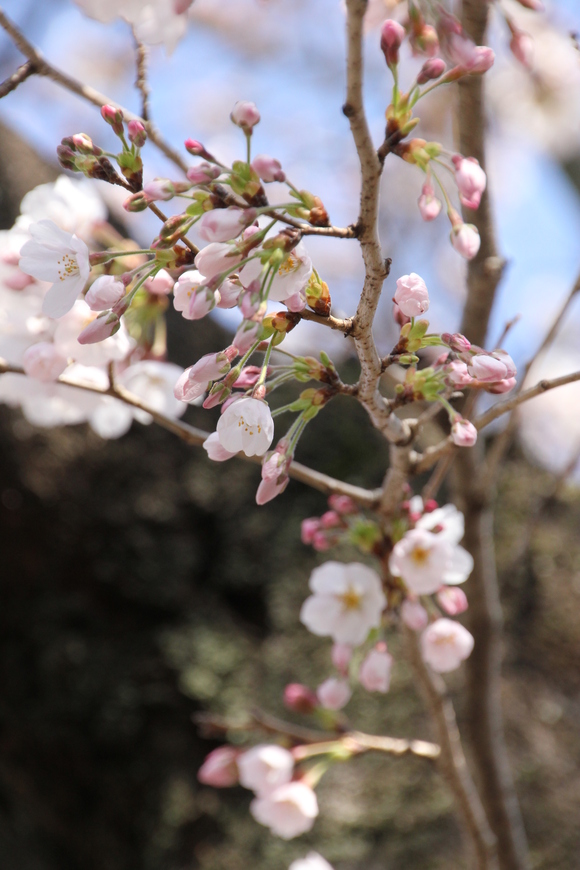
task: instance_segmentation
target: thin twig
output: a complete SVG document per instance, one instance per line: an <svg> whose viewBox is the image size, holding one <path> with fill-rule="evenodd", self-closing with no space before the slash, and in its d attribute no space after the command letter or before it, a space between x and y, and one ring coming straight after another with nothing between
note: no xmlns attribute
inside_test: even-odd
<svg viewBox="0 0 580 870"><path fill-rule="evenodd" d="M5 79L0 85L0 99L4 97L18 87L25 80L36 72L33 62L29 61L23 64L10 76Z"/></svg>
<svg viewBox="0 0 580 870"><path fill-rule="evenodd" d="M136 58L137 64L135 85L141 95L142 106L141 115L145 121L150 121L150 110L149 105L150 91L148 86L147 73L148 49L137 37L133 28L136 47Z"/></svg>
<svg viewBox="0 0 580 870"><path fill-rule="evenodd" d="M351 335L353 330L354 324L353 318L337 318L330 315L326 316L318 314L315 312L304 308L301 312L299 312L301 319L317 323L335 330L342 332L346 337Z"/></svg>
<svg viewBox="0 0 580 870"><path fill-rule="evenodd" d="M157 424L176 435L189 445L201 446L211 434L174 418L169 417L150 407L111 378L109 387L105 389L87 383L68 381L65 373L57 382L68 386L102 395L112 396L131 406L150 414ZM380 502L381 490L369 490L343 482L293 461L288 472L290 477L326 494L338 493L349 496L363 507L372 508ZM14 365L0 358L0 373L11 373L25 375L24 368ZM262 456L246 457L244 453L237 456L255 464L261 464Z"/></svg>

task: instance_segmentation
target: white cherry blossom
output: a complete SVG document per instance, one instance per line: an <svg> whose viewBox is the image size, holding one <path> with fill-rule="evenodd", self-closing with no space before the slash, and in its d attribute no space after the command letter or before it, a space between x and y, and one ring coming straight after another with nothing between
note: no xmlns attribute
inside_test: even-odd
<svg viewBox="0 0 580 870"><path fill-rule="evenodd" d="M306 599L301 609L300 620L313 634L321 636L331 636L335 642L357 646L364 642L370 630L380 625L382 612L386 605L386 599L383 593L380 578L374 570L361 563L343 563L328 561L313 571L309 581L310 588L314 594Z"/></svg>
<svg viewBox="0 0 580 870"><path fill-rule="evenodd" d="M272 833L284 839L291 839L300 835L311 829L318 814L318 805L315 792L303 782L290 782L281 786L263 797L258 797L250 804L250 812L259 823L269 827Z"/></svg>
<svg viewBox="0 0 580 870"><path fill-rule="evenodd" d="M265 402L249 397L244 397L229 405L220 418L217 425L217 431L221 445L230 453L236 453L242 451L248 456L265 454L273 440L274 426L269 407Z"/></svg>
<svg viewBox="0 0 580 870"><path fill-rule="evenodd" d="M117 379L119 383L153 410L170 417L181 417L185 412L187 405L175 398L173 390L176 380L181 376L183 369L175 364L151 360L144 360L133 364L118 375ZM134 409L134 416L138 421L147 425L154 419L148 413L138 409Z"/></svg>
<svg viewBox="0 0 580 870"><path fill-rule="evenodd" d="M300 242L289 254L278 270L272 282L269 294L269 300L283 302L297 295L302 295L308 281L312 273L312 263L304 243ZM239 277L243 286L248 287L252 282L260 277L262 266L259 259L253 259L240 270Z"/></svg>
<svg viewBox="0 0 580 870"><path fill-rule="evenodd" d="M462 661L470 655L474 645L474 640L470 632L459 623L444 617L436 620L427 627L421 636L420 643L422 656L426 663L435 671L439 673L444 673L452 671L458 668Z"/></svg>
<svg viewBox="0 0 580 870"><path fill-rule="evenodd" d="M30 225L29 230L32 238L21 248L20 270L40 280L53 284L45 295L42 308L43 313L54 318L59 318L71 309L85 285L90 271L88 246L81 239L62 230L53 221L44 220Z"/></svg>
<svg viewBox="0 0 580 870"><path fill-rule="evenodd" d="M416 528L407 532L401 540L396 543L389 559L389 569L394 576L401 577L409 589L418 595L432 594L443 584L453 585L464 582L473 569L473 558L464 548L449 541L446 537L421 528Z"/></svg>
<svg viewBox="0 0 580 870"><path fill-rule="evenodd" d="M294 759L291 753L282 747L274 744L260 744L239 755L237 761L240 784L246 788L250 789L260 796L268 794L280 786L290 782L294 767Z"/></svg>
<svg viewBox="0 0 580 870"><path fill-rule="evenodd" d="M75 234L85 240L90 239L95 225L106 220L107 210L103 201L99 195L93 181L85 178L71 178L62 174L53 182L39 185L25 195L20 206L21 214L16 223L17 227L25 229L33 222L44 220L51 220L64 231Z"/></svg>
<svg viewBox="0 0 580 870"><path fill-rule="evenodd" d="M294 861L287 870L333 870L332 866L317 852L312 851L305 856L305 858Z"/></svg>

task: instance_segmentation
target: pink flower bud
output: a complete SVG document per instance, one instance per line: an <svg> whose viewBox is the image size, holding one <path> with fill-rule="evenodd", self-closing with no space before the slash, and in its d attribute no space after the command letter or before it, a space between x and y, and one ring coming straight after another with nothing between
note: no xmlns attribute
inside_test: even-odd
<svg viewBox="0 0 580 870"><path fill-rule="evenodd" d="M449 619L443 618L434 621L422 634L420 643L422 656L425 661L435 672L442 673L449 672L458 668L462 661L470 655L474 645L473 636L459 623Z"/></svg>
<svg viewBox="0 0 580 870"><path fill-rule="evenodd" d="M331 548L331 543L329 539L322 530L319 530L314 533L312 544L313 548L318 552L324 552Z"/></svg>
<svg viewBox="0 0 580 870"><path fill-rule="evenodd" d="M247 133L251 133L253 127L259 123L260 119L260 115L255 103L248 101L238 101L235 105L230 115L232 122L243 129Z"/></svg>
<svg viewBox="0 0 580 870"><path fill-rule="evenodd" d="M399 57L399 49L406 35L405 30L400 23L388 18L382 25L381 30L381 39L380 46L385 56L386 61L389 66L398 65Z"/></svg>
<svg viewBox="0 0 580 870"><path fill-rule="evenodd" d="M440 606L445 613L451 616L455 616L465 612L468 608L468 603L467 598L463 590L457 586L444 587L437 592L436 598Z"/></svg>
<svg viewBox="0 0 580 870"><path fill-rule="evenodd" d="M406 598L401 607L401 617L404 624L413 631L420 631L424 629L428 623L428 615L426 609L418 602Z"/></svg>
<svg viewBox="0 0 580 870"><path fill-rule="evenodd" d="M21 291L30 286L36 283L36 279L31 276L27 275L19 269L15 269L12 273L3 279L3 284L10 289L16 291Z"/></svg>
<svg viewBox="0 0 580 870"><path fill-rule="evenodd" d="M121 323L119 317L112 312L105 312L101 314L86 327L82 331L76 340L81 344L89 344L101 342L113 335L120 329Z"/></svg>
<svg viewBox="0 0 580 870"><path fill-rule="evenodd" d="M437 79L446 71L446 65L443 59L436 57L430 57L423 65L417 76L417 83L421 85L433 80Z"/></svg>
<svg viewBox="0 0 580 870"><path fill-rule="evenodd" d="M506 377L510 378L515 376L517 373L517 368L513 360L509 354L503 350L499 349L492 352L491 356L505 365L506 369Z"/></svg>
<svg viewBox="0 0 580 870"><path fill-rule="evenodd" d="M314 709L318 706L318 700L315 693L311 689L304 685L297 683L292 683L285 687L283 699L286 707L295 712L306 715L312 713Z"/></svg>
<svg viewBox="0 0 580 870"><path fill-rule="evenodd" d="M392 656L387 652L386 645L383 643L377 645L374 650L370 651L362 663L359 672L359 681L367 691L384 693L388 692L390 685L391 670L393 661Z"/></svg>
<svg viewBox="0 0 580 870"><path fill-rule="evenodd" d="M175 282L169 273L162 268L154 277L147 279L144 286L149 293L156 296L162 296L170 294L172 292Z"/></svg>
<svg viewBox="0 0 580 870"><path fill-rule="evenodd" d="M251 321L244 320L235 335L233 341L234 346L238 349L240 355L244 355L256 341L257 335L260 327L259 324Z"/></svg>
<svg viewBox="0 0 580 870"><path fill-rule="evenodd" d="M239 780L239 774L236 761L240 754L240 750L235 749L230 746L224 746L216 749L209 753L198 772L197 777L200 782L204 784L219 788L230 787L237 785Z"/></svg>
<svg viewBox="0 0 580 870"><path fill-rule="evenodd" d="M124 117L122 111L110 105L106 105L101 108L101 115L106 122L111 125L116 135L123 135L123 121Z"/></svg>
<svg viewBox="0 0 580 870"><path fill-rule="evenodd" d="M353 649L350 645L341 643L334 643L332 649L331 654L332 662L335 668L340 672L342 676L347 676L349 666L353 653Z"/></svg>
<svg viewBox="0 0 580 870"><path fill-rule="evenodd" d="M516 383L516 377L509 377L501 380L486 387L486 391L493 394L504 394L509 392L515 387Z"/></svg>
<svg viewBox="0 0 580 870"><path fill-rule="evenodd" d="M301 540L304 545L311 545L313 542L315 533L320 529L320 520L316 517L311 517L303 520L301 524Z"/></svg>
<svg viewBox="0 0 580 870"><path fill-rule="evenodd" d="M424 221L428 222L436 219L440 212L442 207L442 203L435 195L435 190L430 182L426 181L423 186L421 195L418 201L418 205L421 216Z"/></svg>
<svg viewBox="0 0 580 870"><path fill-rule="evenodd" d="M335 493L329 497L328 502L331 509L343 515L357 513L358 511L358 507L355 501L348 496Z"/></svg>
<svg viewBox="0 0 580 870"><path fill-rule="evenodd" d="M461 203L465 206L472 209L477 209L480 203L481 197L486 185L486 175L476 159L471 157L465 159L460 155L454 155L452 159L455 167L455 178L457 185Z"/></svg>
<svg viewBox="0 0 580 870"><path fill-rule="evenodd" d="M157 178L152 181L147 183L143 188L143 192L149 201L167 201L173 198L175 194L175 188L173 183L171 180L164 178Z"/></svg>
<svg viewBox="0 0 580 870"><path fill-rule="evenodd" d="M187 177L194 185L205 184L209 183L217 178L221 172L220 168L209 163L204 162L196 166L190 167L186 173Z"/></svg>
<svg viewBox="0 0 580 870"><path fill-rule="evenodd" d="M498 359L493 355L482 353L473 356L468 367L469 372L474 379L483 383L491 383L498 382L509 376L508 366L500 359Z"/></svg>
<svg viewBox="0 0 580 870"><path fill-rule="evenodd" d="M398 279L396 283L397 287L393 301L396 303L404 314L410 317L415 317L419 316L429 309L429 298L427 288L422 278L414 272L409 275L405 275Z"/></svg>
<svg viewBox="0 0 580 870"><path fill-rule="evenodd" d="M289 478L287 472L290 461L290 457L275 451L263 462L261 471L262 479L257 491L256 498L257 505L262 505L270 501L285 490L289 482ZM262 398L254 392L254 398Z"/></svg>
<svg viewBox="0 0 580 870"><path fill-rule="evenodd" d="M207 242L225 242L238 236L246 226L252 223L256 218L256 209L241 209L232 207L224 209L214 209L203 214L198 223L199 236Z"/></svg>
<svg viewBox="0 0 580 870"><path fill-rule="evenodd" d="M245 366L242 370L239 376L233 385L234 388L239 389L247 389L255 386L259 378L261 371L261 366Z"/></svg>
<svg viewBox="0 0 580 870"><path fill-rule="evenodd" d="M128 132L128 137L131 143L135 145L136 148L142 148L147 139L147 134L144 126L140 121L132 120L128 122L127 128Z"/></svg>
<svg viewBox="0 0 580 870"><path fill-rule="evenodd" d="M67 367L67 361L65 357L61 355L53 344L48 342L40 342L31 346L24 352L22 360L24 371L28 376L44 382L56 381Z"/></svg>
<svg viewBox="0 0 580 870"><path fill-rule="evenodd" d="M147 209L150 201L144 192L145 191L138 191L127 198L123 203L123 207L127 212L133 213L143 211Z"/></svg>
<svg viewBox="0 0 580 870"><path fill-rule="evenodd" d="M445 370L446 379L454 386L462 387L470 384L473 379L469 373L466 363L459 360L454 360L446 365Z"/></svg>
<svg viewBox="0 0 580 870"><path fill-rule="evenodd" d="M85 295L85 301L93 311L101 311L112 308L125 294L125 287L121 281L117 280L114 276L106 275L102 275L95 280Z"/></svg>
<svg viewBox="0 0 580 870"><path fill-rule="evenodd" d="M239 297L242 289L240 283L229 278L226 278L221 284L219 288L220 292L220 300L218 303L218 307L224 309L230 309L234 307L238 304Z"/></svg>
<svg viewBox="0 0 580 870"><path fill-rule="evenodd" d="M457 416L451 428L451 433L452 439L455 445L461 447L473 447L477 440L477 430L473 424L469 421Z"/></svg>
<svg viewBox="0 0 580 870"><path fill-rule="evenodd" d="M461 223L453 225L450 235L451 244L457 252L466 259L470 260L474 258L479 250L481 241L477 227L471 224Z"/></svg>
<svg viewBox="0 0 580 870"><path fill-rule="evenodd" d="M267 155L257 155L252 161L251 166L263 182L271 182L276 181L281 182L285 181L285 174L282 170L280 162L276 159Z"/></svg>
<svg viewBox="0 0 580 870"><path fill-rule="evenodd" d="M213 155L210 155L205 148L202 143L196 140L191 139L187 139L184 144L187 151L193 156L203 157L206 160L213 160Z"/></svg>
<svg viewBox="0 0 580 870"><path fill-rule="evenodd" d="M472 346L465 336L459 333L453 334L443 333L442 336L443 341L454 351L457 353L465 353L469 351Z"/></svg>
<svg viewBox="0 0 580 870"><path fill-rule="evenodd" d="M326 512L321 516L320 520L320 524L323 529L330 529L343 525L340 517L336 511L331 510Z"/></svg>
<svg viewBox="0 0 580 870"><path fill-rule="evenodd" d="M350 700L352 693L347 681L332 677L322 683L318 688L316 693L320 703L324 708L336 711L342 709Z"/></svg>

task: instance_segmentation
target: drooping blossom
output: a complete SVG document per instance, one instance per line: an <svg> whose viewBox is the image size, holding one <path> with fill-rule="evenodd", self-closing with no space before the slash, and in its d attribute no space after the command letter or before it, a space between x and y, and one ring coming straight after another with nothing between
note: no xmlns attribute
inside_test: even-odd
<svg viewBox="0 0 580 870"><path fill-rule="evenodd" d="M424 221L429 222L437 218L442 208L442 202L435 195L435 190L430 182L426 181L422 188L421 194L418 201L418 205L421 216Z"/></svg>
<svg viewBox="0 0 580 870"><path fill-rule="evenodd" d="M386 601L378 574L372 569L361 563L342 563L329 561L314 570L311 575L309 585L313 593L302 605L300 619L313 634L321 636L331 636L336 642L357 646L364 642L370 630L379 626Z"/></svg>
<svg viewBox="0 0 580 870"><path fill-rule="evenodd" d="M478 229L472 224L467 224L460 222L455 224L452 228L450 236L451 242L456 251L467 260L473 259L479 250L481 241Z"/></svg>
<svg viewBox="0 0 580 870"><path fill-rule="evenodd" d="M276 450L263 462L261 473L262 479L259 485L256 495L256 501L258 505L263 505L282 493L286 488L289 482L288 471L291 458L284 453Z"/></svg>
<svg viewBox="0 0 580 870"><path fill-rule="evenodd" d="M223 746L215 749L207 755L202 765L198 770L197 777L200 782L204 784L219 788L231 787L236 785L239 780L239 774L237 764L237 759L240 754L240 750L230 746Z"/></svg>
<svg viewBox="0 0 580 870"><path fill-rule="evenodd" d="M198 270L189 270L180 276L173 289L175 309L181 312L184 318L190 320L202 319L215 307L220 298L219 293L207 286L207 281Z"/></svg>
<svg viewBox="0 0 580 870"><path fill-rule="evenodd" d="M500 382L507 378L515 377L516 371L516 367L511 358L507 353L500 351L496 351L491 354L482 353L473 355L468 366L468 371L473 378L481 383L491 383Z"/></svg>
<svg viewBox="0 0 580 870"><path fill-rule="evenodd" d="M448 541L454 545L459 543L463 537L464 533L464 517L462 512L457 509L454 504L448 504L441 507L435 507L427 512L425 504L425 513L415 521L416 528L425 529L429 531L436 531L439 537Z"/></svg>
<svg viewBox="0 0 580 870"><path fill-rule="evenodd" d="M86 244L75 235L61 230L53 221L43 220L30 225L29 230L32 239L22 246L19 266L22 271L38 279L53 284L44 297L42 310L47 316L58 318L67 313L73 306L84 287L90 272L89 257L89 250Z"/></svg>
<svg viewBox="0 0 580 870"><path fill-rule="evenodd" d="M451 435L454 445L461 447L470 447L474 446L477 440L477 429L470 421L463 418L458 415L455 419L451 427Z"/></svg>
<svg viewBox="0 0 580 870"><path fill-rule="evenodd" d="M349 701L352 695L350 687L346 681L335 677L331 677L324 681L317 689L316 693L321 706L327 709L337 711L343 708Z"/></svg>
<svg viewBox="0 0 580 870"><path fill-rule="evenodd" d="M278 787L290 782L294 768L294 759L291 753L282 747L274 744L260 744L240 754L237 759L240 784L261 796L269 794Z"/></svg>
<svg viewBox="0 0 580 870"><path fill-rule="evenodd" d="M428 625L428 614L424 607L417 601L413 601L409 599L405 599L401 606L401 617L405 625L413 631L421 631Z"/></svg>
<svg viewBox="0 0 580 870"><path fill-rule="evenodd" d="M120 361L125 359L136 344L130 336L122 322L113 334L109 329L103 339L98 337L97 343L79 343L79 336L97 321L97 312L91 310L84 300L79 299L75 302L70 310L57 322L54 334L54 344L62 355L86 366L101 366L113 361Z"/></svg>
<svg viewBox="0 0 580 870"><path fill-rule="evenodd" d="M67 360L58 350L55 345L49 342L41 342L31 345L24 353L22 363L25 373L29 376L44 382L56 381L67 367Z"/></svg>
<svg viewBox="0 0 580 870"><path fill-rule="evenodd" d="M281 786L266 796L256 798L250 805L250 811L255 819L261 824L267 826L273 834L287 840L301 835L311 829L318 814L318 804L315 792L303 782L291 782Z"/></svg>
<svg viewBox="0 0 580 870"><path fill-rule="evenodd" d="M220 442L225 449L233 453L243 451L247 456L262 455L267 451L272 441L274 432L274 426L269 407L265 402L249 397L243 397L229 405L221 416L216 427Z"/></svg>
<svg viewBox="0 0 580 870"><path fill-rule="evenodd" d="M455 154L452 159L455 169L455 179L458 189L460 200L463 205L471 209L477 209L480 203L482 194L486 187L486 175L476 158L471 157L465 158L461 155Z"/></svg>
<svg viewBox="0 0 580 870"><path fill-rule="evenodd" d="M174 395L178 400L191 403L201 396L208 388L210 382L220 378L227 374L231 367L231 362L237 355L237 349L232 346L221 352L204 355L198 362L186 369L179 378L174 387Z"/></svg>
<svg viewBox="0 0 580 870"><path fill-rule="evenodd" d="M125 287L121 281L110 275L101 275L91 285L85 295L84 300L92 311L101 311L112 308L125 294Z"/></svg>
<svg viewBox="0 0 580 870"><path fill-rule="evenodd" d="M225 242L235 238L250 224L256 219L256 213L254 209L243 209L231 207L223 209L214 209L203 214L197 225L201 238L210 243Z"/></svg>
<svg viewBox="0 0 580 870"><path fill-rule="evenodd" d="M317 852L311 851L313 852L308 853L305 858L294 861L287 870L333 870L332 866Z"/></svg>
<svg viewBox="0 0 580 870"><path fill-rule="evenodd" d="M427 627L421 636L420 643L422 656L425 662L437 673L446 673L457 669L463 661L470 655L474 645L474 640L470 632L459 623L446 618L436 620Z"/></svg>
<svg viewBox="0 0 580 870"><path fill-rule="evenodd" d="M240 283L226 278L220 285L219 289L220 299L216 306L223 309L231 309L237 305L242 288Z"/></svg>
<svg viewBox="0 0 580 870"><path fill-rule="evenodd" d="M205 161L188 169L186 174L189 181L190 181L195 185L204 185L219 177L221 170L219 167Z"/></svg>
<svg viewBox="0 0 580 870"><path fill-rule="evenodd" d="M368 653L361 665L359 672L359 681L367 691L385 693L389 691L393 658L387 651L385 644L378 644L375 648Z"/></svg>
<svg viewBox="0 0 580 870"><path fill-rule="evenodd" d="M433 533L422 528L415 528L406 532L402 539L395 544L389 559L389 568L392 574L402 578L409 589L417 595L432 594L443 584L454 585L465 581L473 569L473 560L470 554L458 544L454 544L443 536Z"/></svg>
<svg viewBox="0 0 580 870"><path fill-rule="evenodd" d="M429 300L428 291L424 281L420 276L415 273L409 275L405 275L398 279L396 283L397 288L394 297L394 301L399 307L403 313L409 317L418 317L429 309Z"/></svg>
<svg viewBox="0 0 580 870"><path fill-rule="evenodd" d="M445 373L446 379L454 386L458 386L460 387L469 385L473 379L468 371L467 364L459 360L453 360L445 365Z"/></svg>
<svg viewBox="0 0 580 870"><path fill-rule="evenodd" d="M109 311L106 311L101 313L86 326L78 336L77 340L79 345L90 345L103 342L117 333L121 326L121 321L117 314Z"/></svg>
<svg viewBox="0 0 580 870"><path fill-rule="evenodd" d="M154 276L146 280L144 286L149 293L156 296L160 296L169 295L173 288L175 283L174 279L171 276L166 270L160 269Z"/></svg>

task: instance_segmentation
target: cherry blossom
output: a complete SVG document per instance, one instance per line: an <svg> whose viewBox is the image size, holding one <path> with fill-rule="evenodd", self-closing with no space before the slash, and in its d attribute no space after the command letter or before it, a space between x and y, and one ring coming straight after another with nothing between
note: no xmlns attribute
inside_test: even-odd
<svg viewBox="0 0 580 870"><path fill-rule="evenodd" d="M294 768L294 758L289 751L277 745L271 744L260 744L240 754L237 760L240 784L261 796L269 794L275 789L291 781Z"/></svg>
<svg viewBox="0 0 580 870"><path fill-rule="evenodd" d="M99 366L104 365L113 360L118 361L125 359L133 348L135 343L130 337L123 323L115 333L96 343L80 344L78 339L81 333L97 320L97 313L91 310L84 300L77 300L70 309L58 322L54 334L54 343L61 354L87 366Z"/></svg>
<svg viewBox="0 0 580 870"><path fill-rule="evenodd" d="M260 122L260 114L255 103L248 101L238 101L235 105L231 113L230 117L234 124L241 127L245 131L251 131L254 126Z"/></svg>
<svg viewBox="0 0 580 870"><path fill-rule="evenodd" d="M417 601L413 601L409 599L405 599L401 606L401 617L405 625L413 631L421 631L428 625L428 614L424 607Z"/></svg>
<svg viewBox="0 0 580 870"><path fill-rule="evenodd" d="M347 644L339 643L334 643L332 648L331 655L333 666L344 676L346 676L348 672L348 667L352 658L353 652L353 648Z"/></svg>
<svg viewBox="0 0 580 870"><path fill-rule="evenodd" d="M318 699L315 693L308 687L298 683L287 684L284 690L284 704L289 709L302 714L308 714L313 712L318 705Z"/></svg>
<svg viewBox="0 0 580 870"><path fill-rule="evenodd" d="M29 376L45 382L55 381L63 372L67 366L67 361L52 343L46 342L41 342L31 346L24 352L23 359L23 367L25 372Z"/></svg>
<svg viewBox="0 0 580 870"><path fill-rule="evenodd" d="M75 0L76 4L89 16L107 24L117 17L122 17L134 27L137 37L142 41L149 44L164 44L168 53L172 52L180 38L184 35L187 24L186 13L193 0Z"/></svg>
<svg viewBox="0 0 580 870"><path fill-rule="evenodd" d="M458 189L461 203L465 206L471 209L477 209L480 203L482 194L486 186L486 175L476 159L471 157L465 158L461 155L454 155L452 159L455 169L455 179Z"/></svg>
<svg viewBox="0 0 580 870"><path fill-rule="evenodd" d="M350 700L352 693L351 689L346 681L335 677L331 677L326 680L318 687L316 692L318 700L323 707L327 709L336 711L342 709Z"/></svg>
<svg viewBox="0 0 580 870"><path fill-rule="evenodd" d="M225 242L238 236L243 230L256 219L256 213L254 209L227 208L225 209L214 209L203 214L197 225L201 238L208 242L213 243Z"/></svg>
<svg viewBox="0 0 580 870"><path fill-rule="evenodd" d="M386 61L389 66L396 65L399 59L399 49L406 35L404 27L398 22L392 19L388 19L383 22L381 29L381 37L380 46L385 56Z"/></svg>
<svg viewBox="0 0 580 870"><path fill-rule="evenodd" d="M256 155L252 161L252 167L262 181L269 182L277 181L282 182L285 180L285 174L282 170L280 162L275 158L265 155Z"/></svg>
<svg viewBox="0 0 580 870"><path fill-rule="evenodd" d="M437 218L442 208L442 202L435 195L435 190L430 182L426 181L423 186L418 202L419 209L421 216L424 221L429 222Z"/></svg>
<svg viewBox="0 0 580 870"><path fill-rule="evenodd" d="M385 644L380 644L369 652L362 663L359 672L359 680L365 689L370 692L376 692L385 693L389 692L391 672L393 660L392 656L388 653Z"/></svg>
<svg viewBox="0 0 580 870"><path fill-rule="evenodd" d="M173 289L175 309L181 312L184 318L190 320L201 319L214 308L220 298L220 293L208 288L206 279L199 271L191 270L183 273L175 284Z"/></svg>
<svg viewBox="0 0 580 870"><path fill-rule="evenodd" d="M228 451L222 446L217 432L212 432L203 443L203 447L206 451L209 459L216 461L226 461L237 454Z"/></svg>
<svg viewBox="0 0 580 870"><path fill-rule="evenodd" d="M450 236L451 242L457 252L466 259L471 260L478 252L481 242L478 229L474 225L461 222L452 227Z"/></svg>
<svg viewBox="0 0 580 870"><path fill-rule="evenodd" d="M272 833L284 839L292 839L308 831L313 827L314 821L318 814L318 804L315 793L309 786L302 782L291 782L281 786L265 796L256 798L250 805L250 812L259 823L269 827Z"/></svg>
<svg viewBox="0 0 580 870"><path fill-rule="evenodd" d="M239 773L237 765L237 760L241 751L230 746L222 746L210 752L199 769L197 775L198 780L204 784L219 788L230 787L236 785L239 780Z"/></svg>
<svg viewBox="0 0 580 870"><path fill-rule="evenodd" d="M272 441L274 432L274 426L269 407L265 402L249 397L242 397L228 406L220 418L217 425L217 431L221 445L228 451L232 453L244 452L247 456L262 455L267 451Z"/></svg>
<svg viewBox="0 0 580 870"><path fill-rule="evenodd" d="M102 275L97 278L89 288L85 295L85 301L91 310L96 311L102 311L113 307L125 294L125 286L113 276L107 275Z"/></svg>
<svg viewBox="0 0 580 870"><path fill-rule="evenodd" d="M195 265L204 278L209 279L239 263L242 258L241 254L237 253L231 245L225 243L213 242L204 247L195 257Z"/></svg>
<svg viewBox="0 0 580 870"><path fill-rule="evenodd" d="M415 317L419 316L429 309L429 300L428 291L424 281L420 276L415 273L409 275L405 275L398 279L396 283L397 288L394 297L394 301L405 315L409 317Z"/></svg>
<svg viewBox="0 0 580 870"><path fill-rule="evenodd" d="M301 309L305 304L304 289L312 273L312 263L304 243L300 242L288 255L279 268L273 279L269 294L269 299L275 301L286 302L294 297L301 301ZM253 259L240 270L240 279L244 287L248 288L255 280L259 279L262 269L259 259Z"/></svg>
<svg viewBox="0 0 580 870"><path fill-rule="evenodd" d="M313 634L321 636L331 636L336 642L357 646L364 642L370 630L379 626L386 601L378 574L372 569L361 563L351 563L347 564L329 561L314 570L311 575L309 585L314 594L306 599L301 609L300 620Z"/></svg>
<svg viewBox="0 0 580 870"><path fill-rule="evenodd" d="M396 543L389 559L389 569L394 576L402 577L409 589L418 595L435 593L442 584L455 585L465 581L473 569L473 560L470 554L459 545L455 545L444 536L435 534L422 528L416 528L406 532L402 539Z"/></svg>
<svg viewBox="0 0 580 870"><path fill-rule="evenodd" d="M191 403L200 397L208 388L211 381L221 378L229 372L231 360L237 355L237 349L231 345L224 351L217 354L213 353L204 355L199 361L185 370L179 378L174 387L174 395L180 401Z"/></svg>
<svg viewBox="0 0 580 870"><path fill-rule="evenodd" d="M477 442L477 430L471 422L459 416L454 419L451 429L451 435L454 445L462 447L471 447Z"/></svg>
<svg viewBox="0 0 580 870"><path fill-rule="evenodd" d="M444 617L435 621L422 633L420 641L422 656L426 663L435 671L439 673L445 673L457 669L463 660L469 656L474 646L473 636L459 623Z"/></svg>
<svg viewBox="0 0 580 870"><path fill-rule="evenodd" d="M61 317L71 309L84 287L90 271L88 247L80 238L61 230L53 221L43 220L30 225L31 240L25 243L21 250L20 269L38 279L52 284L43 301L43 313L54 318Z"/></svg>
<svg viewBox="0 0 580 870"><path fill-rule="evenodd" d="M445 587L438 591L436 597L439 605L449 616L456 616L468 609L468 604L467 597L462 589L458 587Z"/></svg>

